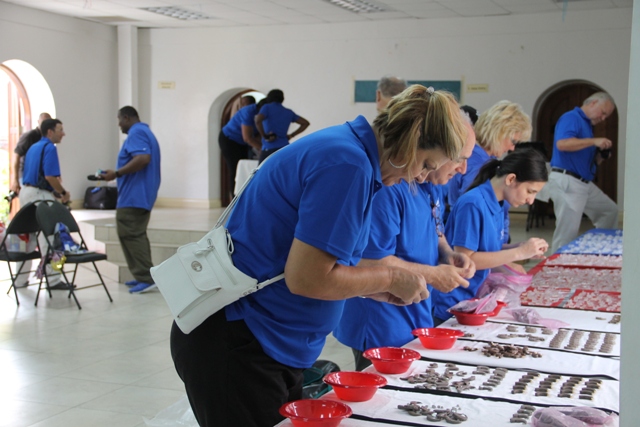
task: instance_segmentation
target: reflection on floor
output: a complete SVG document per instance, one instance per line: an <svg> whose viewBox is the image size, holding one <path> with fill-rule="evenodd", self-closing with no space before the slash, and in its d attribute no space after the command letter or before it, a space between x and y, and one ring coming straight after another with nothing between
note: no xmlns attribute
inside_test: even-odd
<svg viewBox="0 0 640 427"><path fill-rule="evenodd" d="M144 427L143 417L150 418L185 395L183 387L173 368L169 350L169 331L172 320L162 296L157 291L140 295L130 295L126 286L106 277L114 302L110 304L101 288L90 288L77 293L83 308L79 311L64 291L54 291L51 299L42 294L37 308L33 304L37 286L19 290L21 305L16 307L13 294L0 296L0 426L23 427L85 426L100 427ZM152 214L151 227L205 232L214 224L221 211L157 209ZM352 352L330 336L320 358L334 361L344 370L354 369ZM553 220L546 220L546 226L525 233L525 215L513 214L511 224L514 243L535 235L550 240L553 229ZM75 211L80 221L99 219L109 223L114 213L96 211ZM92 281L89 270L82 269L80 284ZM4 265L0 271L0 278L9 277Z"/></svg>

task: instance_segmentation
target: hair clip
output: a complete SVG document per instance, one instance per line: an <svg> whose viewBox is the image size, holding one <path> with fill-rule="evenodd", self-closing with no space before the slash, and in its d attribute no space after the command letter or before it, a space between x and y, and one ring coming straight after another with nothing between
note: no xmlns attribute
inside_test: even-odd
<svg viewBox="0 0 640 427"><path fill-rule="evenodd" d="M430 87L427 88L427 94L428 92L431 96L434 92L434 88L430 86Z"/></svg>

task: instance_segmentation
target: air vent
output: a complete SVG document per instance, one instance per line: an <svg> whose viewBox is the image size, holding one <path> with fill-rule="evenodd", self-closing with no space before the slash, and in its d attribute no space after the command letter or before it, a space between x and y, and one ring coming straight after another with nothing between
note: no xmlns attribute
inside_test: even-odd
<svg viewBox="0 0 640 427"><path fill-rule="evenodd" d="M375 2L370 0L323 0L331 4L342 8L351 12L358 13L367 13L386 12L391 10L386 6Z"/></svg>
<svg viewBox="0 0 640 427"><path fill-rule="evenodd" d="M120 16L98 16L96 17L93 16L85 18L91 20L96 21L107 24L119 23L124 22L141 22L138 20L124 17Z"/></svg>
<svg viewBox="0 0 640 427"><path fill-rule="evenodd" d="M184 20L198 20L215 19L217 18L198 12L193 12L179 7L173 6L169 6L165 7L155 7L141 8L144 10L166 16L177 19Z"/></svg>

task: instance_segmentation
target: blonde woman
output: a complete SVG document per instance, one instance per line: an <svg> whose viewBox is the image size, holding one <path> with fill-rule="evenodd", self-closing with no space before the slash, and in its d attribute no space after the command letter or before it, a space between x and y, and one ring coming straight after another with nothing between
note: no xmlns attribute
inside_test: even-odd
<svg viewBox="0 0 640 427"><path fill-rule="evenodd" d="M421 275L399 267L381 266L364 268L355 267L367 242L373 196L384 185L423 180L427 173L460 156L466 133L455 99L449 94L414 84L398 95L371 125L361 116L345 124L318 131L274 153L263 165L242 194L227 223L235 248L232 261L241 271L261 281L285 272L285 278L233 303L210 317L187 336L174 323L171 335L172 356L178 373L184 382L190 402L200 426L273 426L282 419L278 412L279 406L301 396L304 369L310 367L321 353L326 337L338 324L346 298L363 296L398 305L417 303L428 297L425 280Z"/></svg>

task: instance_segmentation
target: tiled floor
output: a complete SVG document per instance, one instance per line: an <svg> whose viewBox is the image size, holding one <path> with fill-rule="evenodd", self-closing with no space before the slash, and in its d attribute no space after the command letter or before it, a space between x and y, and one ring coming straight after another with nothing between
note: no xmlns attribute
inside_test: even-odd
<svg viewBox="0 0 640 427"><path fill-rule="evenodd" d="M161 295L157 292L130 296L125 285L107 279L107 285L115 301L110 303L101 287L81 290L76 293L84 309L78 310L63 291L55 291L51 299L42 294L38 307L33 306L37 286L19 290L21 305L17 307L12 295L0 294L0 426L22 427L31 426L38 427L85 426L133 427L146 426L142 417L153 418L158 412L184 397L183 387L173 368L169 350L169 331L172 319ZM221 210L188 212L174 209L155 209L152 215L151 226L166 227L189 224L190 229L206 229L214 223ZM344 370L354 369L353 357L350 350L330 336L320 358L334 361ZM550 239L554 221L547 220L546 227L524 233L524 215L513 214L511 223L513 240L520 241L532 236ZM108 216L103 212L88 212L76 211L77 218L86 219ZM80 283L93 283L90 271L82 269ZM0 278L9 277L3 265ZM5 281L2 290L9 288Z"/></svg>

